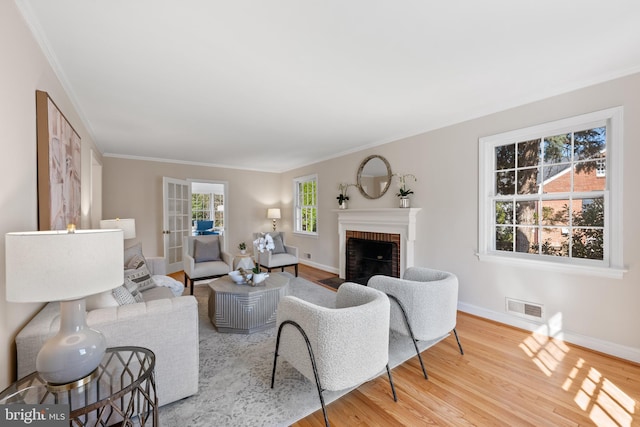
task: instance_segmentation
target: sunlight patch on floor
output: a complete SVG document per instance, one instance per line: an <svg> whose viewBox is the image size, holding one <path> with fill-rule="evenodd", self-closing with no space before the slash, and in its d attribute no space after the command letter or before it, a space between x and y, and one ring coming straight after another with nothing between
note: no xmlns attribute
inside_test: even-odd
<svg viewBox="0 0 640 427"><path fill-rule="evenodd" d="M584 359L580 358L570 372L561 387L568 393L577 388L574 401L589 417L597 427L631 427L636 404L635 400L629 396L611 381L605 377L594 367L589 365ZM560 339L549 337L560 336L561 327L558 323L562 316L556 316L548 325L543 326L526 338L519 346L522 350L547 377L551 377L555 372L559 364L570 351L569 347Z"/></svg>

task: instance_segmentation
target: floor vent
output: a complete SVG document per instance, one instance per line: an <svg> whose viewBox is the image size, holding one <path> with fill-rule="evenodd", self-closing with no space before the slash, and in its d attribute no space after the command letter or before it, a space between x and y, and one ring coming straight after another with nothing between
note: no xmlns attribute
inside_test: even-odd
<svg viewBox="0 0 640 427"><path fill-rule="evenodd" d="M528 318L537 320L541 320L543 317L543 305L513 299L509 298L506 298L506 311L509 313Z"/></svg>

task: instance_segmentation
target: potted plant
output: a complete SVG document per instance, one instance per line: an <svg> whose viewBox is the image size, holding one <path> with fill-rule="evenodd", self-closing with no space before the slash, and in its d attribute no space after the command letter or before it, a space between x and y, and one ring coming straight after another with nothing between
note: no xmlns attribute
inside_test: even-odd
<svg viewBox="0 0 640 427"><path fill-rule="evenodd" d="M354 184L340 183L338 187L340 192L339 196L336 197L339 203L339 209L346 209L347 205L346 201L350 200L349 199L347 192L349 186L354 186Z"/></svg>
<svg viewBox="0 0 640 427"><path fill-rule="evenodd" d="M241 254L246 254L246 243L244 242L240 242L238 246L238 250L239 249Z"/></svg>
<svg viewBox="0 0 640 427"><path fill-rule="evenodd" d="M417 182L417 178L412 174L393 174L396 178L397 176L398 180L399 189L397 195L400 199L400 208L406 208L410 207L410 202L409 195L415 193L407 187L407 179L410 178Z"/></svg>

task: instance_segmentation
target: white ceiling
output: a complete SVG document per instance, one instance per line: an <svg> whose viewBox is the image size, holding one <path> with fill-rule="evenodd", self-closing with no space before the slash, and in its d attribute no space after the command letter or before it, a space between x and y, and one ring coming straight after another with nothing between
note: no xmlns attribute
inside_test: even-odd
<svg viewBox="0 0 640 427"><path fill-rule="evenodd" d="M107 155L171 160L279 172L459 122L610 79L640 71L640 3L636 0L440 0L15 0L74 103L100 150Z"/></svg>

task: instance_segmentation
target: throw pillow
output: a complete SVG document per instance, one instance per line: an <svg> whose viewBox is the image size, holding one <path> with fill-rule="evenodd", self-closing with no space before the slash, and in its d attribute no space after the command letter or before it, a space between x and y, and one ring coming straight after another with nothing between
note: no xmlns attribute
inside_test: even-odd
<svg viewBox="0 0 640 427"><path fill-rule="evenodd" d="M274 248L272 251L273 254L286 253L286 250L281 236L280 233L275 233L270 235L273 237Z"/></svg>
<svg viewBox="0 0 640 427"><path fill-rule="evenodd" d="M143 296L139 290L139 285L128 278L124 278L124 284L125 288L129 291L134 298L136 302L144 302Z"/></svg>
<svg viewBox="0 0 640 427"><path fill-rule="evenodd" d="M156 285L146 264L146 261L142 255L134 255L125 267L124 275L125 281L128 279L137 284L139 292L155 287Z"/></svg>
<svg viewBox="0 0 640 427"><path fill-rule="evenodd" d="M144 259L144 257L142 251L142 247L141 243L138 243L124 250L124 264L126 267L134 256L138 255Z"/></svg>
<svg viewBox="0 0 640 427"><path fill-rule="evenodd" d="M220 248L219 241L216 237L216 239L209 239L205 240L197 239L194 240L194 259L196 263L212 261L217 261L221 260L220 255Z"/></svg>
<svg viewBox="0 0 640 427"><path fill-rule="evenodd" d="M137 302L134 297L124 285L122 285L112 290L113 296L119 305L124 305L133 304Z"/></svg>

